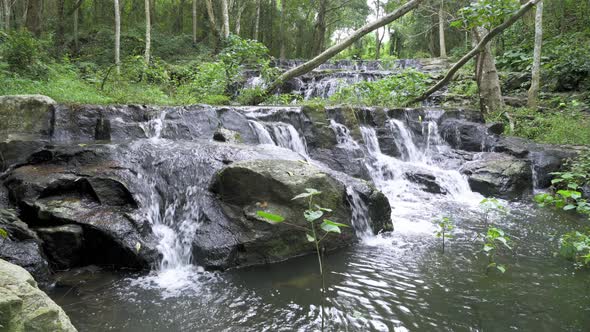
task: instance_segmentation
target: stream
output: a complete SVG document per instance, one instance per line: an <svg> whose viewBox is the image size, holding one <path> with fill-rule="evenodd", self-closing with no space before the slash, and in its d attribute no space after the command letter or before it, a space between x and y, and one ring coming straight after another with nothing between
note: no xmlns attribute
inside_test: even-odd
<svg viewBox="0 0 590 332"><path fill-rule="evenodd" d="M348 128L334 120L330 124L342 149L360 149L371 180L387 197L392 207L393 232L372 235L364 221L367 217L366 208L349 192L355 229L359 240L354 246L327 254L326 261L328 293L326 297L327 331L584 331L590 327L590 277L555 255L558 236L580 224L577 216L538 208L527 202L503 202L507 207L507 213L485 213L479 203L484 197L471 191L466 177L458 172L451 156L452 150L440 137L436 122L443 112L430 110L421 123L422 132L419 138L402 120L390 119L387 127L400 152L399 159L382 153L375 129L364 124L360 129L362 139L353 139ZM148 274L121 271L113 272L91 266L62 273L49 294L67 313L80 331L312 331L321 329L319 277L316 257L309 256L292 259L281 263L220 272L207 271L191 263L191 236L199 226L199 210L204 196L201 169L194 160L178 183L172 185L169 201L163 203L155 196L145 196L142 205L149 207L145 212L159 241L158 249L163 257L161 265ZM293 150L310 163L323 166L308 155L305 140L291 124L261 121L252 113L248 123L261 144L274 145ZM506 273L486 272L487 258L483 256L481 234L491 225L502 228L512 240L512 250L500 250L497 260L508 267ZM445 254L441 252L441 241L434 236L436 229L432 221L449 216L455 223L454 238L447 241ZM172 142L161 137L157 118L149 127L149 144L157 145L164 151ZM409 174L419 174L423 177L434 176L437 194L411 180ZM153 187L147 179L146 188Z"/></svg>

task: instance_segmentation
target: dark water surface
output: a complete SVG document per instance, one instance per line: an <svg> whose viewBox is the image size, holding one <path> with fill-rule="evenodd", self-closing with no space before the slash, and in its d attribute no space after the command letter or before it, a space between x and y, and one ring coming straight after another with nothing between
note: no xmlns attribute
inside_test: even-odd
<svg viewBox="0 0 590 332"><path fill-rule="evenodd" d="M503 251L497 260L509 267L505 274L485 273L486 259L479 254L482 244L477 235L485 228L480 211L460 208L439 207L457 221L456 237L449 242L446 254L441 254L440 243L433 235L434 227L426 220L400 226L393 234L372 239L327 256L328 278L327 331L590 331L590 271L575 271L569 262L555 256L558 235L583 223L572 216L512 203L508 216L492 216L488 222L504 229L513 240L513 251ZM273 265L218 273L205 272L196 268L161 272L157 275L143 276L88 269L64 273L50 295L66 311L80 331L319 331L320 280L316 257L308 256Z"/></svg>

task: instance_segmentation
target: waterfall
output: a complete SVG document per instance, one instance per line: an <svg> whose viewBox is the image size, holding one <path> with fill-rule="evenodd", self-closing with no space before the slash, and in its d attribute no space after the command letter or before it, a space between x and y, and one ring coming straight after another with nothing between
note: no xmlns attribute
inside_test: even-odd
<svg viewBox="0 0 590 332"><path fill-rule="evenodd" d="M374 237L374 235L370 225L369 211L364 201L362 200L357 191L350 187L347 187L347 198L352 210L352 219L351 221L354 228L356 234L360 239L365 240Z"/></svg>
<svg viewBox="0 0 590 332"><path fill-rule="evenodd" d="M337 143L345 147L352 148L358 148L359 146L357 142L351 137L349 129L345 126L339 123L332 119L330 121L330 126L334 132L337 140Z"/></svg>
<svg viewBox="0 0 590 332"><path fill-rule="evenodd" d="M270 144L286 148L298 153L307 159L308 158L307 145L304 137L300 135L296 128L290 124L279 122L270 122L262 124L262 123L255 120L249 120L250 127L256 135L260 144Z"/></svg>
<svg viewBox="0 0 590 332"><path fill-rule="evenodd" d="M140 123L140 127L144 132L147 138L158 139L161 137L161 133L163 128L163 122L166 116L167 112L162 110L157 117L151 119L144 123Z"/></svg>

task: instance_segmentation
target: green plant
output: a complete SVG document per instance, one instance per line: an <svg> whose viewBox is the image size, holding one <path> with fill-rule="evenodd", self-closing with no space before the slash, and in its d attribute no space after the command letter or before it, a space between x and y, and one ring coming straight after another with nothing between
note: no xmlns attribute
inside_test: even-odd
<svg viewBox="0 0 590 332"><path fill-rule="evenodd" d="M560 245L559 254L563 257L573 262L577 268L590 267L590 231L583 233L576 231L572 231L562 236L559 241Z"/></svg>
<svg viewBox="0 0 590 332"><path fill-rule="evenodd" d="M486 198L482 200L479 204L483 212L484 219L484 223L487 227L490 222L490 217L494 215L503 215L507 213L506 205L496 198L490 197L492 198Z"/></svg>
<svg viewBox="0 0 590 332"><path fill-rule="evenodd" d="M506 236L503 230L495 227L489 227L486 234L484 238L484 243L482 251L488 259L488 264L486 267L486 273L489 273L490 269L495 269L502 273L506 272L506 266L502 264L497 264L496 257L500 248L503 247L511 250L509 237Z"/></svg>
<svg viewBox="0 0 590 332"><path fill-rule="evenodd" d="M321 288L322 292L321 314L322 318L322 332L324 329L324 318L325 314L323 301L326 293L324 271L323 261L320 246L321 242L331 233L341 234L341 227L350 227L347 225L335 222L322 218L325 214L333 211L327 208L321 207L313 202L314 197L321 195L321 192L312 188L307 188L305 192L293 197L292 200L296 200L303 199L307 200L308 208L304 212L304 217L310 226L303 228L308 242L314 243L317 256L319 269L322 280ZM276 224L283 223L301 229L301 227L286 222L284 217L263 211L257 211L257 215L266 221L272 224ZM320 228L324 233L323 235L319 233Z"/></svg>
<svg viewBox="0 0 590 332"><path fill-rule="evenodd" d="M362 105L383 106L399 106L404 104L423 93L431 80L431 76L413 69L407 69L400 73L388 76L380 80L371 82L363 81L342 88L329 98L333 102Z"/></svg>
<svg viewBox="0 0 590 332"><path fill-rule="evenodd" d="M487 29L491 29L496 26L500 25L508 17L519 8L519 2L516 0L479 0L471 2L471 4L459 10L459 19L451 23L451 26L457 28L463 28L468 30L478 27L483 27Z"/></svg>
<svg viewBox="0 0 590 332"><path fill-rule="evenodd" d="M5 240L8 236L8 235L7 231L1 228L0 229L0 237L5 238Z"/></svg>
<svg viewBox="0 0 590 332"><path fill-rule="evenodd" d="M434 222L435 224L438 228L436 232L435 233L435 237L437 238L441 238L442 242L442 252L444 255L445 249L445 240L447 239L451 239L453 238L452 231L455 229L453 220L448 217L444 217L439 220L435 220Z"/></svg>
<svg viewBox="0 0 590 332"><path fill-rule="evenodd" d="M43 41L36 39L26 30L20 30L9 33L1 47L1 52L2 60L6 62L10 71L35 77L45 77L47 73L47 67L44 62L48 59L45 50L45 44Z"/></svg>

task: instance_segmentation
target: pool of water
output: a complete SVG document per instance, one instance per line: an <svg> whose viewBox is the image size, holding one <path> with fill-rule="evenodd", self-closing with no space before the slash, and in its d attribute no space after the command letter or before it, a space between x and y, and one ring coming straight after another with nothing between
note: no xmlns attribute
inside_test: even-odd
<svg viewBox="0 0 590 332"><path fill-rule="evenodd" d="M433 236L434 229L429 216L397 223L395 232L370 239L346 249L326 255L327 270L326 331L590 331L590 271L576 271L570 263L555 255L559 235L573 228L580 228L584 221L574 216L515 203L510 204L508 215L491 215L486 223L503 228L513 241L513 251L503 250L497 259L508 267L505 274L485 271L487 260L480 253L482 243L478 235L487 227L482 212L476 208L441 203L436 209L456 220L455 238L449 241L445 253L441 252L440 241ZM320 280L316 257L308 256L273 265L221 272L206 272L196 266L146 275L87 268L61 274L57 285L47 292L67 313L80 331L312 331L321 328L319 309L321 303Z"/></svg>

